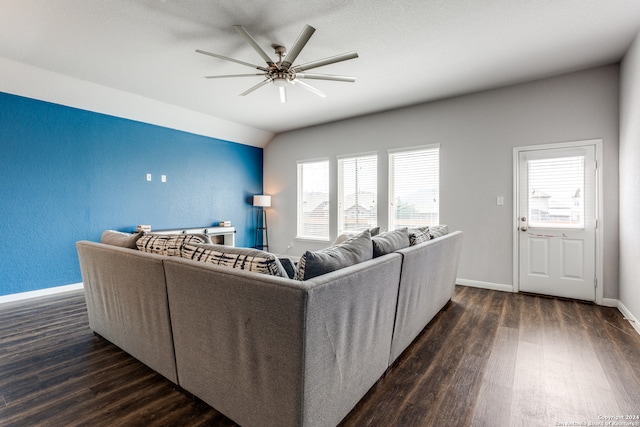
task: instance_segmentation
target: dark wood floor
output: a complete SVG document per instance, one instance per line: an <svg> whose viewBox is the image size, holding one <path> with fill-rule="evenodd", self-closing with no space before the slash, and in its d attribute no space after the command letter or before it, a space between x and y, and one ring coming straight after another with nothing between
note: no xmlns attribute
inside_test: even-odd
<svg viewBox="0 0 640 427"><path fill-rule="evenodd" d="M557 426L563 423L598 423L611 416L640 416L640 337L616 309L570 301L462 287L457 287L455 297L342 422L342 426ZM0 426L231 426L235 424L205 404L189 395L89 330L83 293L74 292L25 302L0 305ZM640 426L640 419L622 420Z"/></svg>

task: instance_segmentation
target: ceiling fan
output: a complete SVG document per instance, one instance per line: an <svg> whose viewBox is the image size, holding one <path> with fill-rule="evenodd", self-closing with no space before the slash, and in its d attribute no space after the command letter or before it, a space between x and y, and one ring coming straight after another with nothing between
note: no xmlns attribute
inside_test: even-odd
<svg viewBox="0 0 640 427"><path fill-rule="evenodd" d="M237 31L265 61L267 66L256 65L221 55L197 49L196 52L243 65L260 70L261 73L205 76L206 79L223 78L264 76L264 80L239 95L244 96L267 84L272 83L279 88L280 99L282 103L286 103L286 87L291 84L300 86L321 97L326 97L325 93L305 82L304 79L311 79L344 82L355 82L355 78L346 76L310 73L305 71L335 63L356 58L358 54L354 51L314 61L301 65L292 65L315 31L313 27L306 25L287 54L285 46L272 45L278 59L275 63L258 44L242 25L233 25Z"/></svg>

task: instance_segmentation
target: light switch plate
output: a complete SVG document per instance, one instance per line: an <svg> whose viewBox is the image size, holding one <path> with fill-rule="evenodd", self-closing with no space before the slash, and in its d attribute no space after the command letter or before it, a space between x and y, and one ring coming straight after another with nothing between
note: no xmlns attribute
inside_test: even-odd
<svg viewBox="0 0 640 427"><path fill-rule="evenodd" d="M146 173L146 179L147 181L151 181L152 180L152 176L149 172L147 175Z"/></svg>

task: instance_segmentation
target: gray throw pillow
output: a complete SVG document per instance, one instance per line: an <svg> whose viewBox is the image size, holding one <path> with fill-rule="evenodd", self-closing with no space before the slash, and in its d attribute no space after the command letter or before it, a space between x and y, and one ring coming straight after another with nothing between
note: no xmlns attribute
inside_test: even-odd
<svg viewBox="0 0 640 427"><path fill-rule="evenodd" d="M136 241L142 236L143 232L133 233L129 233L121 232L113 230L105 230L101 236L101 243L127 248L136 249Z"/></svg>
<svg viewBox="0 0 640 427"><path fill-rule="evenodd" d="M446 225L438 225L434 226L430 226L429 228L429 232L431 239L434 239L445 235L449 233L448 226Z"/></svg>
<svg viewBox="0 0 640 427"><path fill-rule="evenodd" d="M373 257L375 258L410 246L409 234L407 228L402 228L397 230L380 233L379 235L372 237L373 251Z"/></svg>
<svg viewBox="0 0 640 427"><path fill-rule="evenodd" d="M295 278L297 280L306 280L371 259L373 256L373 248L370 231L367 230L354 237L340 244L314 252L308 251L300 258Z"/></svg>

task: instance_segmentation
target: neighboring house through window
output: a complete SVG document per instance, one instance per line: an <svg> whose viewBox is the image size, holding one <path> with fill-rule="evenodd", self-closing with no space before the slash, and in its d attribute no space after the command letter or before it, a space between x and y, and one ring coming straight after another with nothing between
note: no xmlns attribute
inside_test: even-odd
<svg viewBox="0 0 640 427"><path fill-rule="evenodd" d="M369 153L337 157L337 230L338 234L356 232L377 226L390 230L406 227L412 228L439 224L439 145L425 146L388 150L388 200L379 201L388 207L388 224L378 224L377 210L378 206L378 158L376 153ZM297 207L297 238L328 241L330 237L330 163L328 159L299 161L297 167L298 190Z"/></svg>
<svg viewBox="0 0 640 427"><path fill-rule="evenodd" d="M338 234L346 232L356 232L377 226L377 154L371 154L338 158Z"/></svg>

